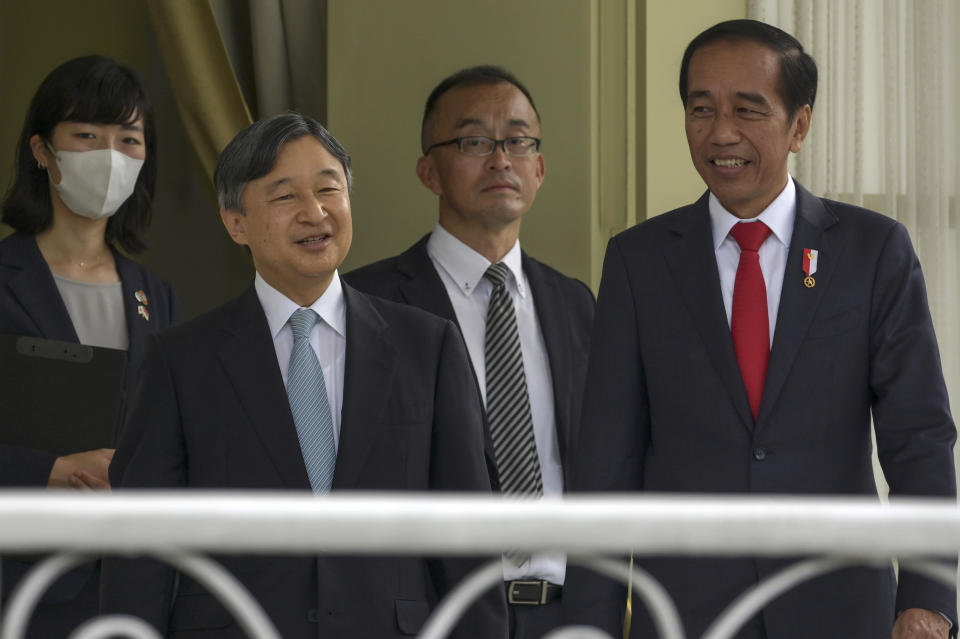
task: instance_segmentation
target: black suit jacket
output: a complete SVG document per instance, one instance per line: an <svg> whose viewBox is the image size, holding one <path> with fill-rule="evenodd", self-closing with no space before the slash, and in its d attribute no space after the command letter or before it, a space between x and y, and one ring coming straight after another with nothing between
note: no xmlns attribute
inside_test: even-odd
<svg viewBox="0 0 960 639"><path fill-rule="evenodd" d="M649 220L616 236L609 242L599 296L581 438L576 453L573 488L580 491L677 491L702 493L876 495L871 465L871 410L875 419L879 457L892 495L955 496L952 448L955 438L920 266L905 229L892 219L867 210L815 197L797 184L797 216L789 252L765 386L757 422L753 421L735 355L721 296L706 195L696 203ZM819 578L794 589L767 606L761 617L770 638L848 637L867 639L889 636L895 612L912 607L937 609L955 618L955 593L914 574L902 573L898 589L890 569L853 568ZM699 636L720 610L745 588L789 563L779 559L639 559L675 597L690 636ZM622 589L604 586L580 570L569 574L564 601L574 619L587 619L614 631L623 608ZM815 287L804 287L801 252L806 248L820 250ZM635 612L634 637L649 636L649 620Z"/></svg>
<svg viewBox="0 0 960 639"><path fill-rule="evenodd" d="M272 340L259 299L252 288L237 300L153 339L110 476L120 489L164 487L309 490L309 483ZM418 310L372 298L346 286L347 338L342 419L333 490L490 491L482 454L481 410L467 368L466 353L454 326ZM266 557L230 556L219 559L260 602L284 638L329 637L394 637L416 635L429 612L433 593L444 594L479 562L448 558L427 561L411 557ZM190 579L182 579L174 593L172 571L148 562L104 559L102 609L135 613L174 637L243 637L224 608ZM504 592L496 590L476 604L457 630L456 637L506 637Z"/></svg>
<svg viewBox="0 0 960 639"><path fill-rule="evenodd" d="M591 328L594 310L594 298L589 289L581 282L566 276L523 253L522 266L530 285L550 364L559 449L566 475L568 452L574 440L580 414ZM360 290L387 299L412 305L459 324L445 287L427 252L428 234L402 254L357 269L345 275L345 280ZM496 474L492 445L487 434L487 463L495 482Z"/></svg>
<svg viewBox="0 0 960 639"><path fill-rule="evenodd" d="M78 338L51 272L31 234L16 233L0 241L0 333L78 342ZM141 361L147 335L169 327L178 316L175 299L168 284L136 263L113 250L113 254L120 279L129 339L128 362L128 380L132 380ZM93 569L77 569L58 581L44 596L44 603L62 604L58 610L47 613L42 605L33 619L44 630L31 629L30 636L66 636L73 627L70 623L96 613L96 582L92 579ZM19 447L0 445L0 486L45 487L56 456L50 453ZM32 564L14 560L3 562L3 597L7 596ZM139 289L147 294L150 319L146 320L138 314L135 293ZM76 618L63 606L81 597L86 602L77 604ZM89 597L80 593L85 586L93 592Z"/></svg>

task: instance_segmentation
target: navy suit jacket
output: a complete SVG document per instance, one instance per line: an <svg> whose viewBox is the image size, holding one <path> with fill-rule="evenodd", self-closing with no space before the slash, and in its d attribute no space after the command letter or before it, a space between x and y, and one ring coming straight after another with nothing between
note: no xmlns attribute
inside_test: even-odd
<svg viewBox="0 0 960 639"><path fill-rule="evenodd" d="M118 488L280 489L309 490L309 483L270 331L253 287L241 297L209 313L152 339L111 471L111 479ZM467 354L454 326L418 310L373 298L344 285L347 309L347 339L341 428L333 491L490 491L483 458L481 409L467 367ZM479 562L458 558L368 557L227 556L220 559L262 605L284 638L329 637L397 637L417 634L437 594L444 595ZM148 561L104 559L101 605L106 612L124 611L142 617L172 637L244 637L225 609L191 579L182 578L174 591L173 571ZM474 605L452 636L481 639L507 637L505 599L502 590L493 590Z"/></svg>
<svg viewBox="0 0 960 639"><path fill-rule="evenodd" d="M65 305L56 286L53 276L32 234L16 233L0 241L0 333L38 337L73 342L79 341ZM175 298L168 284L138 264L113 250L116 267L121 280L122 294L129 338L128 363L128 388L141 362L147 336L168 327L176 321L178 314ZM45 487L56 456L47 452L11 446L0 445L0 486ZM76 599L84 585L96 591L96 582L89 578L95 573L92 569L77 569L58 581L45 595L43 603L63 603ZM52 636L66 636L73 627L70 614L64 608L46 615L42 606L34 618L35 622L54 624L38 632ZM10 592L31 564L15 561L4 561L4 598ZM149 321L136 311L139 303L134 296L139 289L147 294ZM80 614L96 614L95 595L85 611L76 611Z"/></svg>
<svg viewBox="0 0 960 639"><path fill-rule="evenodd" d="M608 245L598 303L581 435L575 451L573 489L580 491L640 491L759 494L876 495L871 463L871 410L874 417L879 457L893 497L905 495L956 496L952 449L956 437L919 263L904 227L888 217L853 206L814 197L798 184L796 217L758 421L754 423L738 367L721 295L706 194L696 203L646 221L614 237ZM890 569L854 568L818 578L788 592L767 606L761 617L769 638L842 637L869 639L889 636L895 612L914 607L935 609L955 617L955 592L909 572L901 572L899 588ZM783 559L640 559L640 565L651 571L676 599L689 636L697 636L742 590L790 563ZM622 618L623 589L572 568L565 589L565 603L572 620L588 620L615 632ZM802 249L820 250L815 287L803 285ZM653 636L649 621L639 601L634 607L633 637Z"/></svg>
<svg viewBox="0 0 960 639"><path fill-rule="evenodd" d="M581 282L566 276L523 253L522 267L530 285L550 364L559 447L565 474L567 469L566 458L573 443L579 420L594 309L594 298L589 289ZM390 300L412 305L459 324L445 287L427 252L428 234L402 254L357 269L345 275L345 280L360 290ZM493 480L497 484L493 448L487 433L486 440L487 463Z"/></svg>

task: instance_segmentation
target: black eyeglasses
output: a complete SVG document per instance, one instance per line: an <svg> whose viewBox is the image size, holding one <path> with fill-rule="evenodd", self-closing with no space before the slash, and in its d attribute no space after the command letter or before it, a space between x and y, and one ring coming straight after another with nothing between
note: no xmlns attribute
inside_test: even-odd
<svg viewBox="0 0 960 639"><path fill-rule="evenodd" d="M539 151L541 139L529 136L514 136L499 140L484 136L466 136L456 138L431 145L426 151L425 155L437 147L455 144L458 148L459 152L471 156L487 156L492 154L499 144L507 155L516 156L529 156Z"/></svg>

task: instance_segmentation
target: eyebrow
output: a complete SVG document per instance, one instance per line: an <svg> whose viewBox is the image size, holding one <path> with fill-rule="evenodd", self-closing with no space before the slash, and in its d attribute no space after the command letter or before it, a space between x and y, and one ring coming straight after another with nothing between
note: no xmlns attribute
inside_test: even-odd
<svg viewBox="0 0 960 639"><path fill-rule="evenodd" d="M457 122L455 129L461 129L473 125L478 125L482 126L483 122L476 118L464 118Z"/></svg>
<svg viewBox="0 0 960 639"><path fill-rule="evenodd" d="M747 101L753 104L760 105L770 109L770 105L766 98L760 94L747 92L736 92L735 95L739 98ZM712 95L710 91L704 90L695 90L689 92L687 96L688 100L700 98L708 98Z"/></svg>
<svg viewBox="0 0 960 639"><path fill-rule="evenodd" d="M770 106L769 102L760 94L744 92L737 92L736 96L751 103L767 107L771 107Z"/></svg>
<svg viewBox="0 0 960 639"><path fill-rule="evenodd" d="M266 193L269 194L275 191L280 187L292 181L290 177L283 177L278 179L267 184L265 190Z"/></svg>
<svg viewBox="0 0 960 639"><path fill-rule="evenodd" d="M321 176L330 177L339 180L341 175L336 169L330 168L319 170L316 175Z"/></svg>
<svg viewBox="0 0 960 639"><path fill-rule="evenodd" d="M122 130L134 131L139 132L143 132L143 127L138 124L128 123L130 124L124 124L121 126Z"/></svg>
<svg viewBox="0 0 960 639"><path fill-rule="evenodd" d="M476 118L464 118L457 122L456 129L461 129L472 125L483 126L484 124L482 121ZM508 120L507 125L511 127L530 127L530 124L526 120L517 118L519 119L514 119Z"/></svg>
<svg viewBox="0 0 960 639"><path fill-rule="evenodd" d="M289 177L283 177L267 184L265 190L267 194L274 192L280 187L293 181L293 178ZM314 175L328 177L338 180L340 180L340 173L336 170L332 168L327 168L319 171Z"/></svg>

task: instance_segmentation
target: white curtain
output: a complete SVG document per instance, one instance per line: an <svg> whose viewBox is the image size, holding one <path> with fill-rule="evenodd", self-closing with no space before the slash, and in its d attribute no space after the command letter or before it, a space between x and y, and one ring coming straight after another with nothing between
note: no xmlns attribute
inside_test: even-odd
<svg viewBox="0 0 960 639"><path fill-rule="evenodd" d="M955 420L960 417L960 192L960 2L952 0L748 0L748 16L775 25L794 35L815 59L819 69L819 85L811 132L801 153L794 158L791 173L814 194L850 202L885 213L903 223L910 232L923 267Z"/></svg>

